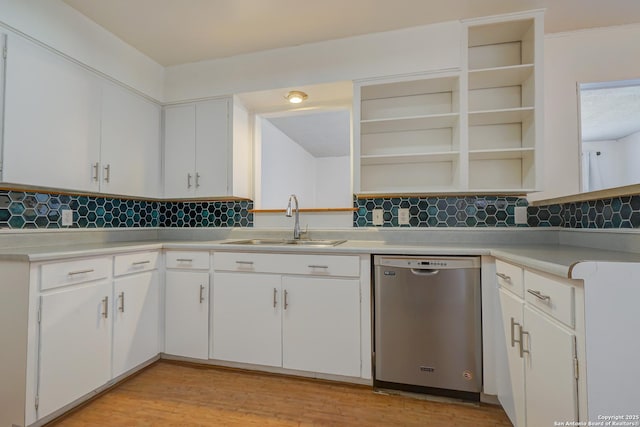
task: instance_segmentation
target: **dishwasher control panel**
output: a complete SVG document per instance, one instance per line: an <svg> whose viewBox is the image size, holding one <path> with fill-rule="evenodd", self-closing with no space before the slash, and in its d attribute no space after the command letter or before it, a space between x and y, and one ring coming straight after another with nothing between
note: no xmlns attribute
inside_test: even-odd
<svg viewBox="0 0 640 427"><path fill-rule="evenodd" d="M377 256L375 264L384 266L393 267L415 269L448 269L471 268L480 268L480 261L479 257L417 257L395 256Z"/></svg>

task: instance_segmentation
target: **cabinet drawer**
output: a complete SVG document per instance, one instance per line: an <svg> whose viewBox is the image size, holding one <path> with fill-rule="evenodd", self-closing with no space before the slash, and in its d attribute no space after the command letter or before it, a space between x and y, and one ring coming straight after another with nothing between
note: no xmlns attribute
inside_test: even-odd
<svg viewBox="0 0 640 427"><path fill-rule="evenodd" d="M280 254L248 253L216 252L214 256L214 269L218 271L230 271L309 275L356 277L360 275L359 256L315 255L299 254Z"/></svg>
<svg viewBox="0 0 640 427"><path fill-rule="evenodd" d="M525 271L525 301L529 304L536 307L561 322L573 328L575 326L574 307L574 288L570 285L536 273Z"/></svg>
<svg viewBox="0 0 640 427"><path fill-rule="evenodd" d="M49 263L41 265L41 277L40 290L53 289L59 287L103 279L109 277L111 268L111 258L92 258L54 263Z"/></svg>
<svg viewBox="0 0 640 427"><path fill-rule="evenodd" d="M210 266L210 256L209 252L199 251L168 251L166 254L166 267L172 269L191 269L208 270Z"/></svg>
<svg viewBox="0 0 640 427"><path fill-rule="evenodd" d="M158 251L152 252L142 252L120 255L116 255L114 258L114 276L119 276L134 273L152 270L157 268Z"/></svg>
<svg viewBox="0 0 640 427"><path fill-rule="evenodd" d="M498 260L496 260L496 272L498 284L504 289L508 290L521 297L523 297L524 290L523 281L523 268Z"/></svg>

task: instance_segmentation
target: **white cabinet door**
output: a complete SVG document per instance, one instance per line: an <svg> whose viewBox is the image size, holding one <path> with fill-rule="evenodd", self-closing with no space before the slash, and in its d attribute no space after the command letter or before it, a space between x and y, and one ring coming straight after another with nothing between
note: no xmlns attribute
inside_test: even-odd
<svg viewBox="0 0 640 427"><path fill-rule="evenodd" d="M215 359L271 366L282 366L281 331L281 276L264 274L215 272L213 278L212 350L211 356Z"/></svg>
<svg viewBox="0 0 640 427"><path fill-rule="evenodd" d="M107 193L137 196L156 197L160 194L161 180L160 120L161 114L159 106L111 83L103 83L102 96L101 155L101 191Z"/></svg>
<svg viewBox="0 0 640 427"><path fill-rule="evenodd" d="M194 181L196 196L222 196L229 195L228 182L228 174L231 155L230 150L229 111L229 99L220 99L197 103L195 123L196 127L195 171L196 175Z"/></svg>
<svg viewBox="0 0 640 427"><path fill-rule="evenodd" d="M283 305L283 320L282 324L283 342L283 368L358 377L360 375L360 344L359 279L350 279L285 276L282 279Z"/></svg>
<svg viewBox="0 0 640 427"><path fill-rule="evenodd" d="M172 271L166 271L165 317L165 353L173 355L203 359L208 359L209 287L209 272Z"/></svg>
<svg viewBox="0 0 640 427"><path fill-rule="evenodd" d="M114 280L114 292L113 315L114 320L113 343L113 377L116 377L144 362L158 355L158 332L159 301L157 272L153 271L119 278Z"/></svg>
<svg viewBox="0 0 640 427"><path fill-rule="evenodd" d="M106 383L111 377L111 352L112 320L110 314L110 309L112 302L112 286L110 281L101 281L53 292L41 297L41 320L39 340L38 394L39 398L38 419L45 416Z"/></svg>
<svg viewBox="0 0 640 427"><path fill-rule="evenodd" d="M167 107L164 112L165 157L164 172L164 196L168 198L193 197L195 189L195 144L196 136L195 125L196 115L195 104Z"/></svg>
<svg viewBox="0 0 640 427"><path fill-rule="evenodd" d="M524 362L520 352L520 333L523 323L523 302L510 292L501 288L499 291L504 339L500 341L500 345L506 346L507 362L507 367L499 367L502 371L502 378L498 382L498 398L508 416L514 425L519 427L525 425L525 379Z"/></svg>
<svg viewBox="0 0 640 427"><path fill-rule="evenodd" d="M98 77L77 65L16 35L9 38L6 77L4 136L3 181L8 182L98 192L98 180L93 166L99 161L100 117L100 84Z"/></svg>
<svg viewBox="0 0 640 427"><path fill-rule="evenodd" d="M575 338L574 334L535 310L527 306L524 310L525 331L529 333L524 338L524 346L529 352L525 356L526 376L526 425L531 427L538 426L553 425L555 421L578 420L577 405L577 382L575 374L574 358L575 352L574 342Z"/></svg>

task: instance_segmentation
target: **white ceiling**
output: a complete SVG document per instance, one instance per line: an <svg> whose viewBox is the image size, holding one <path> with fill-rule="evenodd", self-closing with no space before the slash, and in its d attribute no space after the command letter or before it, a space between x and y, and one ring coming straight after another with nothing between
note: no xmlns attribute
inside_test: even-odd
<svg viewBox="0 0 640 427"><path fill-rule="evenodd" d="M582 88L580 92L581 133L583 141L616 140L640 131L640 79L617 87L598 85L586 85L588 89Z"/></svg>
<svg viewBox="0 0 640 427"><path fill-rule="evenodd" d="M545 31L549 33L596 27L640 22L640 0L387 0L109 0L62 0L159 63L166 66L199 61L283 47L453 20L542 8L546 8Z"/></svg>
<svg viewBox="0 0 640 427"><path fill-rule="evenodd" d="M314 111L300 112L296 114L269 118L268 120L290 138L315 157L327 157L348 156L350 152L350 110L340 110L338 111Z"/></svg>

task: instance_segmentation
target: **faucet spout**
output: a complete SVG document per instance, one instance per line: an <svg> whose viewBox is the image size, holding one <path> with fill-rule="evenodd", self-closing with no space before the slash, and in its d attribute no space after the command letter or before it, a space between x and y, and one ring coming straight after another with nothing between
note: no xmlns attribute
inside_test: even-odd
<svg viewBox="0 0 640 427"><path fill-rule="evenodd" d="M295 211L294 232L294 236L293 234L294 239L300 239L300 234L301 234L300 230L299 219L299 205L298 200L295 194L291 194L289 197L288 204L286 211L286 216L291 218L292 214L292 199L295 203Z"/></svg>

